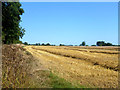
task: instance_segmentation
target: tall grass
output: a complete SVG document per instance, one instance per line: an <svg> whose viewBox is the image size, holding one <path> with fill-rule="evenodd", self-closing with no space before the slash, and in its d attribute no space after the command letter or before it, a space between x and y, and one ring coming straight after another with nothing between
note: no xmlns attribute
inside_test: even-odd
<svg viewBox="0 0 120 90"><path fill-rule="evenodd" d="M32 57L33 56L29 56L24 53L25 51L26 50L21 47L16 46L12 45L5 45L3 46L2 61L2 87L5 88L18 88L29 87L29 79L30 81L29 77L30 78L29 74L30 68L31 70L30 64L32 60L31 61Z"/></svg>

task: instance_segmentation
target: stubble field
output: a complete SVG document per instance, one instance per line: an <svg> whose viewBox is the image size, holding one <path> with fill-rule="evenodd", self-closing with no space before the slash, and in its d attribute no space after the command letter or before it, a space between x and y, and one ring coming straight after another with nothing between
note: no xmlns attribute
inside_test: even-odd
<svg viewBox="0 0 120 90"><path fill-rule="evenodd" d="M81 85L86 87L97 88L97 87L102 88L114 88L118 87L118 47L91 47L67 46L25 46L25 49L30 52L33 56L37 58L38 61L37 62L42 64L40 65L44 66L44 68L49 70L53 73L62 78L70 82L75 86L78 87ZM38 71L40 69L39 67Z"/></svg>

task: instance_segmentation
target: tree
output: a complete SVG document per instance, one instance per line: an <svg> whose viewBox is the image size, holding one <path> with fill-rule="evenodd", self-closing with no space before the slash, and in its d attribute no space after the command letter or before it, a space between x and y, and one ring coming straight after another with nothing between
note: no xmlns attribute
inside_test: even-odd
<svg viewBox="0 0 120 90"><path fill-rule="evenodd" d="M96 45L99 46L105 46L105 42L103 41L97 41Z"/></svg>
<svg viewBox="0 0 120 90"><path fill-rule="evenodd" d="M112 43L106 43L105 46L113 46Z"/></svg>
<svg viewBox="0 0 120 90"><path fill-rule="evenodd" d="M43 43L40 45L45 46L45 44Z"/></svg>
<svg viewBox="0 0 120 90"><path fill-rule="evenodd" d="M59 46L66 46L64 44L60 44Z"/></svg>
<svg viewBox="0 0 120 90"><path fill-rule="evenodd" d="M20 24L21 20L20 14L21 16L24 12L24 11L21 7L20 9L21 5L20 2L2 2L2 42L5 44L18 43L20 38L21 38L23 37L25 33L25 28L24 30L21 26L20 28L19 22Z"/></svg>
<svg viewBox="0 0 120 90"><path fill-rule="evenodd" d="M40 43L36 43L35 45L40 46Z"/></svg>
<svg viewBox="0 0 120 90"><path fill-rule="evenodd" d="M28 43L26 42L22 43L25 45L28 45Z"/></svg>
<svg viewBox="0 0 120 90"><path fill-rule="evenodd" d="M22 44L22 41L17 42L20 44Z"/></svg>
<svg viewBox="0 0 120 90"><path fill-rule="evenodd" d="M34 44L37 45L38 45L38 43Z"/></svg>
<svg viewBox="0 0 120 90"><path fill-rule="evenodd" d="M86 45L85 41L83 41L81 45L84 46Z"/></svg>
<svg viewBox="0 0 120 90"><path fill-rule="evenodd" d="M97 44L97 46L113 46L112 43L108 43L110 42L106 43L103 41L99 41L95 44Z"/></svg>
<svg viewBox="0 0 120 90"><path fill-rule="evenodd" d="M47 42L46 46L50 46L49 42L48 44Z"/></svg>

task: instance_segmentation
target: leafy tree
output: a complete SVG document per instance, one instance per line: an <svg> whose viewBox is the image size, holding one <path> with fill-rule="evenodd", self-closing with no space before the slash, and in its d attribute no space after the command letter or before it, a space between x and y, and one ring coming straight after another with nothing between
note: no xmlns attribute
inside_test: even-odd
<svg viewBox="0 0 120 90"><path fill-rule="evenodd" d="M22 44L22 41L18 41L19 44Z"/></svg>
<svg viewBox="0 0 120 90"><path fill-rule="evenodd" d="M112 43L105 43L105 46L113 46Z"/></svg>
<svg viewBox="0 0 120 90"><path fill-rule="evenodd" d="M43 43L40 45L45 46L45 44Z"/></svg>
<svg viewBox="0 0 120 90"><path fill-rule="evenodd" d="M105 46L105 42L103 41L99 41L95 44L98 46Z"/></svg>
<svg viewBox="0 0 120 90"><path fill-rule="evenodd" d="M64 44L60 44L59 46L66 46Z"/></svg>
<svg viewBox="0 0 120 90"><path fill-rule="evenodd" d="M34 44L37 45L38 45L38 43Z"/></svg>
<svg viewBox="0 0 120 90"><path fill-rule="evenodd" d="M28 43L26 42L22 43L25 45L28 45Z"/></svg>
<svg viewBox="0 0 120 90"><path fill-rule="evenodd" d="M50 46L49 42L48 44L47 42L46 46Z"/></svg>
<svg viewBox="0 0 120 90"><path fill-rule="evenodd" d="M85 46L86 44L84 40L81 45L80 43L80 46Z"/></svg>
<svg viewBox="0 0 120 90"><path fill-rule="evenodd" d="M20 24L21 20L20 14L21 16L24 12L24 11L21 7L21 6L20 2L2 2L2 42L5 44L18 43L20 38L22 38L25 33L25 31L21 26L20 28L19 22Z"/></svg>
<svg viewBox="0 0 120 90"><path fill-rule="evenodd" d="M97 46L113 46L112 43L106 43L103 41L99 41L95 44L97 44Z"/></svg>
<svg viewBox="0 0 120 90"><path fill-rule="evenodd" d="M34 44L40 46L40 43L39 43Z"/></svg>

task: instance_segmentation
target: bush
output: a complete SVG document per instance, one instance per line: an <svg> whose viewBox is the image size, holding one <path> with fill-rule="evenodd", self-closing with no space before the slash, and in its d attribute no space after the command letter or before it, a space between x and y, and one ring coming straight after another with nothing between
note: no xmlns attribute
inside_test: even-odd
<svg viewBox="0 0 120 90"><path fill-rule="evenodd" d="M25 45L28 45L28 43L26 42L22 43Z"/></svg>

